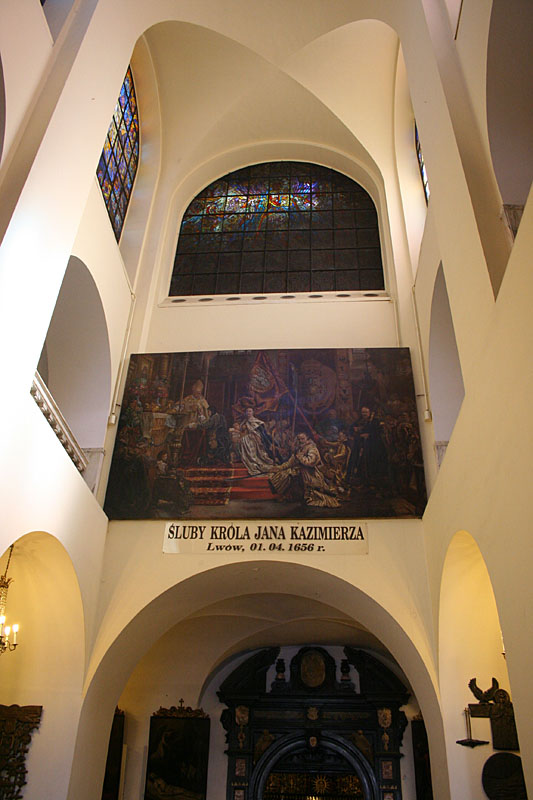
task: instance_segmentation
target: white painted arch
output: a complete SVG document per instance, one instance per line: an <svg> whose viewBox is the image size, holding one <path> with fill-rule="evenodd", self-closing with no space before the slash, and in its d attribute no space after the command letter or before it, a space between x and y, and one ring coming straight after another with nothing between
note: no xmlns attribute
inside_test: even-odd
<svg viewBox="0 0 533 800"><path fill-rule="evenodd" d="M85 264L77 256L72 256L69 261L48 331L38 369L82 448L100 448L104 442L111 399L111 361L108 331L103 305L95 281Z"/></svg>
<svg viewBox="0 0 533 800"><path fill-rule="evenodd" d="M490 687L493 675L499 682L500 687L509 691L509 679L506 663L502 653L502 637L497 606L491 580L482 554L473 536L465 530L456 532L449 544L442 572L439 613L439 679L443 704L452 797L468 796L472 800L484 800L486 796L482 788L480 777L484 763L493 750L491 744L473 749L457 746L454 742L467 737L463 710L467 704L477 702L467 686L471 678L476 678L479 687L484 690ZM488 719L474 719L472 723L472 737L491 742L490 728Z"/></svg>
<svg viewBox="0 0 533 800"><path fill-rule="evenodd" d="M138 662L160 638L176 625L183 626L183 650L188 647L190 628L201 634L203 670L198 669L200 649L196 647L194 660L189 668L186 658L176 666L175 680L178 686L186 682L199 698L203 682L221 660L248 647L270 644L273 636L294 637L294 626L284 616L291 617L294 607L287 595L299 597L300 610L306 599L312 602L324 598L334 610L332 615L343 619L350 639L355 629L362 626L370 631L395 658L411 684L421 707L429 733L434 783L438 798L448 798L447 776L439 701L431 665L426 663L415 645L391 614L360 589L324 571L299 564L269 561L229 564L198 573L163 592L146 605L120 632L89 674L77 741L69 798L87 800L94 795L103 776L107 738L115 706ZM269 595L267 603L272 604L281 628L271 621L255 630L252 639L248 637L247 598L250 593L256 595ZM218 601L231 603L232 609L225 636L221 637L217 621L221 614L213 613L204 616L203 608ZM341 640L339 630L323 622L319 624L323 636ZM302 626L301 635L309 635L308 627ZM87 775L94 776L94 783L89 783ZM269 635L265 628L273 628Z"/></svg>
<svg viewBox="0 0 533 800"><path fill-rule="evenodd" d="M3 704L43 705L40 727L33 733L31 749L26 762L28 784L23 791L28 798L64 796L68 784L69 762L79 717L85 662L85 623L80 588L73 564L65 548L53 534L33 530L15 541L8 574L13 580L8 592L7 615L8 621L20 623L19 645L13 653L4 654L0 667ZM9 549L2 556L0 569L4 572Z"/></svg>

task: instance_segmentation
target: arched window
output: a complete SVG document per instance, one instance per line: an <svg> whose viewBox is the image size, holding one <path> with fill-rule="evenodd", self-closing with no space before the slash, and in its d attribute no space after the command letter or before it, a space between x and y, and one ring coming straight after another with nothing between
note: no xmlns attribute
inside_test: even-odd
<svg viewBox="0 0 533 800"><path fill-rule="evenodd" d="M189 204L182 221L170 289L170 296L214 295L375 290L384 289L384 280L376 209L370 195L354 181L332 169L312 164L286 161L257 164L228 174L209 185Z"/></svg>
<svg viewBox="0 0 533 800"><path fill-rule="evenodd" d="M415 144L419 168L421 178L423 186L426 202L428 204L430 192L426 169L419 136L417 127L415 122Z"/></svg>
<svg viewBox="0 0 533 800"><path fill-rule="evenodd" d="M139 124L136 98L131 68L128 68L109 129L97 170L97 174L104 199L117 241L119 241L133 187L139 159Z"/></svg>

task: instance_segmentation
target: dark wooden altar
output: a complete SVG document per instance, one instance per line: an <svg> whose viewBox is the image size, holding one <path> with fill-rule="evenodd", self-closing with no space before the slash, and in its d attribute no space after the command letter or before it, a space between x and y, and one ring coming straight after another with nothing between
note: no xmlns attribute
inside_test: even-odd
<svg viewBox="0 0 533 800"><path fill-rule="evenodd" d="M323 647L302 647L290 662L288 673L279 648L265 649L253 655L238 667L221 685L218 696L227 707L222 714L221 720L226 732L228 763L227 800L315 800L401 800L400 748L407 721L400 707L407 702L409 695L405 687L391 671L367 652L349 647L344 648L345 657L338 663ZM275 679L267 686L267 672L275 662ZM358 676L359 692L353 681Z"/></svg>

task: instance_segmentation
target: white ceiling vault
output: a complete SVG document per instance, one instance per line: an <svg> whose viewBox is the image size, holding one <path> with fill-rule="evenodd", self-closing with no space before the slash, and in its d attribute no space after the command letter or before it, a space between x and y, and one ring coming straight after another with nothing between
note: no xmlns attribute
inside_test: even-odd
<svg viewBox="0 0 533 800"><path fill-rule="evenodd" d="M328 166L338 167L338 155L351 160L370 176L370 189L394 164L393 134L395 77L399 43L396 33L388 26L376 20L354 22L332 30L319 30L317 19L311 31L296 42L294 25L281 26L282 14L265 14L264 24L255 19L245 29L231 24L232 37L201 26L183 22L164 22L153 26L143 35L152 59L157 84L161 131L161 180L172 192L188 174L224 153L235 152L234 167L243 166L248 160L238 152L263 143L261 160L279 157L279 144L312 144L321 148L323 164L330 153ZM256 4L269 7L277 3ZM273 155L268 156L269 144Z"/></svg>

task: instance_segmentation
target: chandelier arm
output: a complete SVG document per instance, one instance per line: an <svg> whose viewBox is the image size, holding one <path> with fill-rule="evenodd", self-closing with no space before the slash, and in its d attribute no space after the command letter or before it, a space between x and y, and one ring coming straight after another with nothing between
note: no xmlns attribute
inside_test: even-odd
<svg viewBox="0 0 533 800"><path fill-rule="evenodd" d="M5 570L3 575L2 576L3 579L6 579L8 570L10 563L14 546L14 544L12 544L9 549L9 554Z"/></svg>

